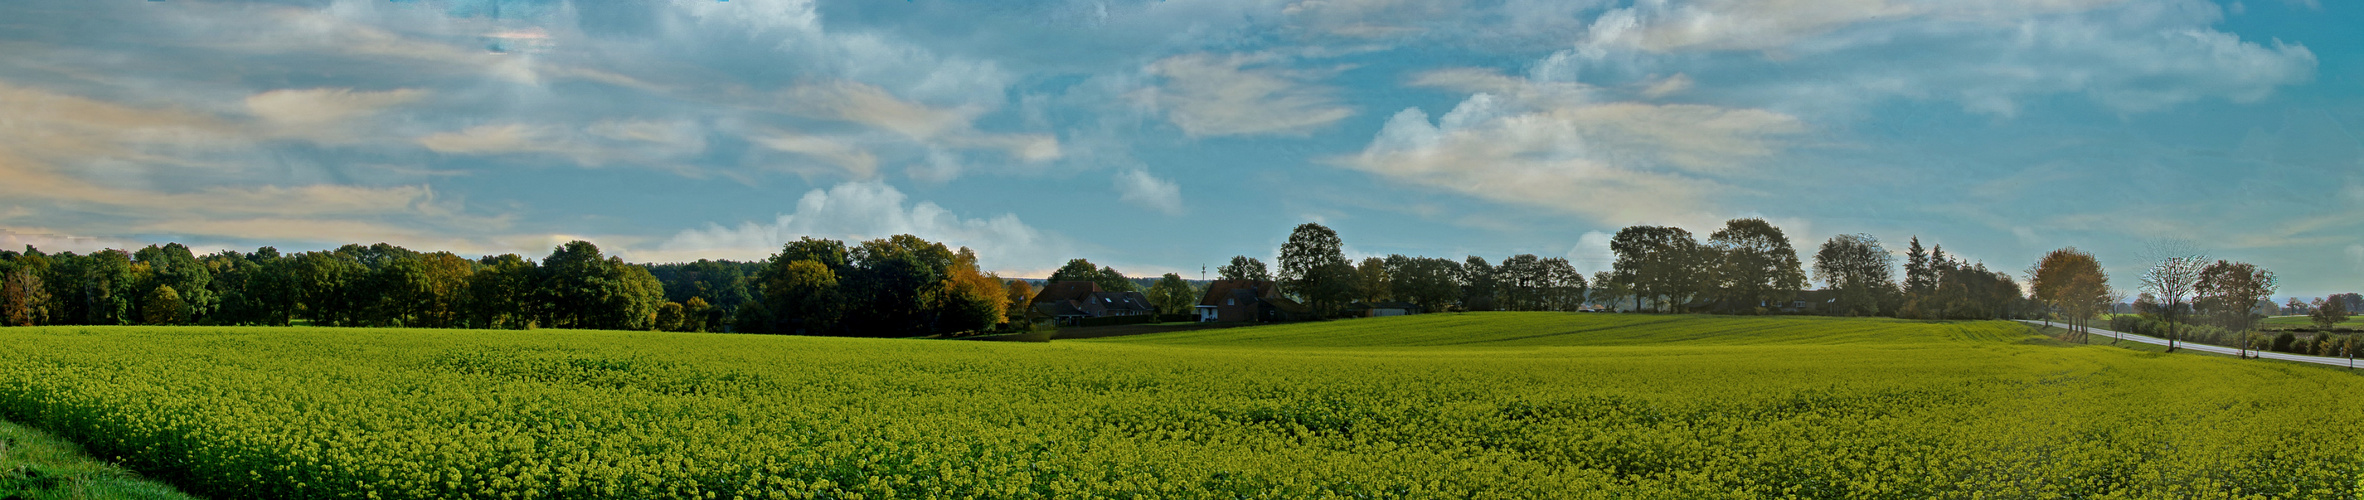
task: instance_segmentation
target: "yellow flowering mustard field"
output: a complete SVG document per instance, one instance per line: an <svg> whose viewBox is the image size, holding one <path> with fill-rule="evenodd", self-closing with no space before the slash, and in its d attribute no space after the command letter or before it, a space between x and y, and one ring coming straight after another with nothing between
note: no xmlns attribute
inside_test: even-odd
<svg viewBox="0 0 2364 500"><path fill-rule="evenodd" d="M1542 313L1473 313L1348 320L1045 343L1008 343L631 332L292 328L44 327L0 329L0 417L45 429L191 493L226 498L2357 498L2364 489L2364 380L2346 370L2041 342L2018 323Z"/></svg>

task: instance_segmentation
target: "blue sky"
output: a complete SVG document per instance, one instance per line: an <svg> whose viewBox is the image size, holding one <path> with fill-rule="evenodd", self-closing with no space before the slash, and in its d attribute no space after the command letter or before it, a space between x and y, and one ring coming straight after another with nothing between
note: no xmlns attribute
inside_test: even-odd
<svg viewBox="0 0 2364 500"><path fill-rule="evenodd" d="M2185 239L2214 257L2258 263L2282 275L2285 296L2364 290L2364 141L2364 6L2309 0L1697 0L1314 0L959 2L700 0L212 2L12 1L0 5L0 245L74 251L182 240L201 248L304 250L383 241L421 249L539 256L566 239L588 239L631 260L759 259L801 235L861 240L905 232L973 249L1004 275L1041 276L1068 258L1085 257L1135 275L1198 271L1240 253L1269 259L1293 225L1316 220L1339 230L1351 255L1566 256L1588 272L1607 267L1606 236L1630 224L1679 225L1703 236L1729 217L1764 217L1785 229L1804 255L1836 233L1871 233L1899 252L1911 236L1998 269L2020 270L2054 247L2091 249L2129 290L2148 241Z"/></svg>

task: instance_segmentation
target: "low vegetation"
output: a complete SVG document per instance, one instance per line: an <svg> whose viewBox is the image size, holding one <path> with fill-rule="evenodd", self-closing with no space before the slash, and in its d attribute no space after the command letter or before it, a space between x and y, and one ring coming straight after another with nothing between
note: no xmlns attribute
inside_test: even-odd
<svg viewBox="0 0 2364 500"><path fill-rule="evenodd" d="M2338 370L2041 342L2020 324L1786 317L1477 313L1367 319L1045 343L996 343L544 330L530 332L248 327L38 327L1 330L0 414L59 434L196 493L232 497L524 498L1283 498L1370 497L1479 498L2027 497L2342 498L2358 495L2364 380Z"/></svg>
<svg viewBox="0 0 2364 500"><path fill-rule="evenodd" d="M191 498L168 486L145 480L126 470L83 454L79 446L43 432L11 422L0 421L0 499L23 500L111 499L171 500Z"/></svg>

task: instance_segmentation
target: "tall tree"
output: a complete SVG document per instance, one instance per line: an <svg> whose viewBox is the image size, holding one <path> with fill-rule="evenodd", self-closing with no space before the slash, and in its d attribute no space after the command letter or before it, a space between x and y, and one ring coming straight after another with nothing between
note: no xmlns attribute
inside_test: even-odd
<svg viewBox="0 0 2364 500"><path fill-rule="evenodd" d="M359 320L359 299L355 284L367 270L352 254L314 251L296 255L294 267L295 288L304 317L317 324L332 325L353 325Z"/></svg>
<svg viewBox="0 0 2364 500"><path fill-rule="evenodd" d="M791 257L792 253L784 252L773 257L771 266L759 274L765 307L771 312L766 317L779 325L740 325L744 331L816 334L835 334L846 308L845 299L839 291L840 277L823 260Z"/></svg>
<svg viewBox="0 0 2364 500"><path fill-rule="evenodd" d="M1936 279L1929 255L1918 240L1917 235L1910 239L1905 265L1905 279L1903 283L1903 291L1908 299L1929 294L1936 286Z"/></svg>
<svg viewBox="0 0 2364 500"><path fill-rule="evenodd" d="M1657 300L1659 312L1667 312L1675 305L1688 303L1701 291L1704 271L1701 267L1702 248L1689 232L1679 228L1659 226L1633 226L1622 229L1612 238L1611 247L1617 258L1613 265L1617 279L1631 284L1637 298L1637 309L1643 297Z"/></svg>
<svg viewBox="0 0 2364 500"><path fill-rule="evenodd" d="M1836 294L1833 313L1855 316L1879 315L1883 305L1897 289L1892 277L1892 257L1877 239L1867 234L1842 234L1827 240L1816 254L1815 275Z"/></svg>
<svg viewBox="0 0 2364 500"><path fill-rule="evenodd" d="M1385 263L1390 284L1388 289L1396 299L1414 303L1429 311L1442 311L1462 297L1462 291L1456 276L1460 273L1460 264L1447 259L1424 257L1409 257L1400 254L1387 256Z"/></svg>
<svg viewBox="0 0 2364 500"><path fill-rule="evenodd" d="M1301 298L1321 317L1331 317L1352 293L1353 266L1342 254L1342 242L1335 231L1316 223L1307 223L1297 226L1280 250L1278 259L1279 281L1282 289Z"/></svg>
<svg viewBox="0 0 2364 500"><path fill-rule="evenodd" d="M1630 288L1617 279L1615 271L1596 271L1592 276L1590 292L1588 296L1588 302L1603 307L1608 311L1615 311L1624 299L1632 294Z"/></svg>
<svg viewBox="0 0 2364 500"><path fill-rule="evenodd" d="M2070 325L2070 329L2082 339L2089 334L2089 320L2112 302L2114 294L2108 289L2106 271L2091 254L2071 247L2055 250L2045 255L2028 273L2028 280L2035 299L2047 305Z"/></svg>
<svg viewBox="0 0 2364 500"><path fill-rule="evenodd" d="M175 292L174 296L183 310L173 316L179 323L201 318L211 313L216 302L210 288L211 272L187 247L179 243L168 243L161 246L150 245L133 254L135 263L144 264L148 270L145 281L141 285L142 289L152 289L159 286L171 286Z"/></svg>
<svg viewBox="0 0 2364 500"><path fill-rule="evenodd" d="M1271 281L1272 277L1265 264L1259 260L1242 255L1233 257L1227 265L1218 267L1217 271L1220 279L1229 280L1242 280Z"/></svg>
<svg viewBox="0 0 2364 500"><path fill-rule="evenodd" d="M1499 283L1495 267L1489 264L1484 258L1476 256L1467 256L1456 275L1461 288L1461 301L1463 309L1469 311L1493 311L1499 307L1498 293Z"/></svg>
<svg viewBox="0 0 2364 500"><path fill-rule="evenodd" d="M470 322L475 328L524 329L534 327L542 312L534 290L540 281L540 269L536 264L513 253L494 256L487 256L477 260L481 269L468 277L468 299L466 303Z"/></svg>
<svg viewBox="0 0 2364 500"><path fill-rule="evenodd" d="M1066 281L1088 281L1096 283L1102 290L1116 292L1139 291L1139 286L1124 275L1111 267L1103 266L1096 267L1087 260L1078 258L1070 260L1046 280L1050 283Z"/></svg>
<svg viewBox="0 0 2364 500"><path fill-rule="evenodd" d="M943 285L957 257L953 251L944 245L906 234L864 242L853 250L852 257L858 271L845 277L842 282L853 306L844 318L855 335L903 337L946 332L939 329L943 311L939 294L945 293Z"/></svg>
<svg viewBox="0 0 2364 500"><path fill-rule="evenodd" d="M1176 273L1167 273L1148 291L1147 297L1153 305L1157 307L1161 314L1182 314L1192 311L1201 297L1196 289Z"/></svg>
<svg viewBox="0 0 2364 500"><path fill-rule="evenodd" d="M1006 297L1006 290L998 276L980 270L975 252L963 246L956 252L954 261L948 269L941 302L937 306L942 312L935 329L936 333L980 332L1004 322L1011 304Z"/></svg>
<svg viewBox="0 0 2364 500"><path fill-rule="evenodd" d="M2207 315L2219 326L2229 330L2245 332L2253 328L2259 318L2255 313L2258 303L2270 297L2278 288L2278 279L2272 272L2247 263L2218 260L2202 269L2194 286L2195 296L2195 312Z"/></svg>
<svg viewBox="0 0 2364 500"><path fill-rule="evenodd" d="M1392 284L1384 258L1370 257L1360 262L1354 270L1353 291L1352 298L1368 304L1393 299Z"/></svg>
<svg viewBox="0 0 2364 500"><path fill-rule="evenodd" d="M1030 282L1019 279L1010 279L1005 281L1005 298L1010 305L1007 311L1007 322L1019 323L1021 327L1031 309L1032 300L1035 296L1034 288Z"/></svg>
<svg viewBox="0 0 2364 500"><path fill-rule="evenodd" d="M1766 306L1787 301L1807 285L1805 273L1790 241L1780 229L1761 219L1749 218L1728 220L1726 226L1710 234L1709 247L1721 255L1723 263L1717 277L1720 299L1727 304L1738 303L1748 311L1763 313Z"/></svg>
<svg viewBox="0 0 2364 500"><path fill-rule="evenodd" d="M53 302L41 278L42 272L29 265L19 265L0 273L0 325L13 326L29 326L48 323Z"/></svg>
<svg viewBox="0 0 2364 500"><path fill-rule="evenodd" d="M2173 242L2152 243L2149 252L2152 256L2152 264L2141 277L2141 287L2156 297L2160 304L2160 316L2168 325L2169 351L2175 350L2180 340L2179 324L2183 322L2188 298L2194 293L2199 274L2206 262L2206 258L2185 244Z"/></svg>

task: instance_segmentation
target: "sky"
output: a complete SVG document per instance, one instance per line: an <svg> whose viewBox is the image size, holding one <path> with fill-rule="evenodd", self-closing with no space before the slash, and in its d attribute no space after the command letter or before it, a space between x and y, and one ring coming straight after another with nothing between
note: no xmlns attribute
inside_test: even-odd
<svg viewBox="0 0 2364 500"><path fill-rule="evenodd" d="M416 249L537 257L578 238L635 262L763 258L801 236L863 241L903 233L977 250L983 265L1006 276L1039 277L1074 257L1139 276L1199 274L1239 254L1270 260L1295 225L1315 221L1338 231L1350 256L1564 256L1585 272L1609 268L1608 237L1627 225L1674 225L1704 238L1728 218L1761 217L1782 228L1804 258L1835 234L1868 233L1900 253L1910 237L2015 276L2053 248L2091 250L2127 291L2155 242L2183 241L2215 258L2255 263L2280 275L2284 297L2364 290L2364 41L2364 3L2314 0L1292 0L1041 1L525 0L148 1L8 0L0 13L0 246L82 251L180 241L196 248L301 251L383 241Z"/></svg>

